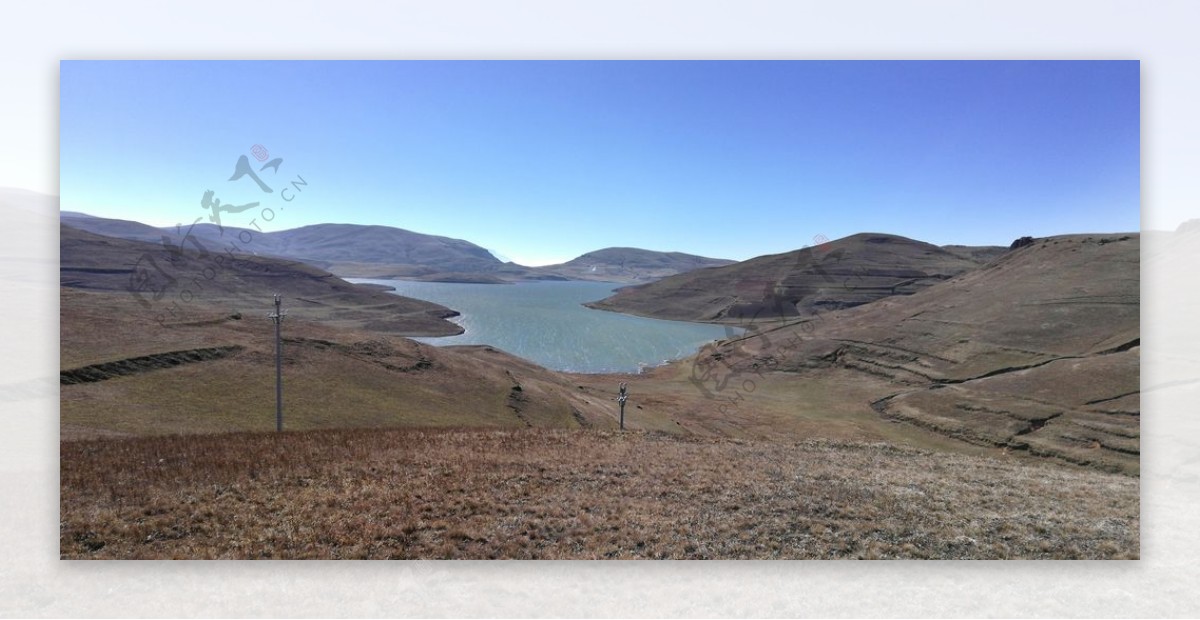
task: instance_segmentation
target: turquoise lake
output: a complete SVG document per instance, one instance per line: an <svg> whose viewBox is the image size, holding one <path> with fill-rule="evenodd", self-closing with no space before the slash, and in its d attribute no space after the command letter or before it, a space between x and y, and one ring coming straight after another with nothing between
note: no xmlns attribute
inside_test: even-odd
<svg viewBox="0 0 1200 620"><path fill-rule="evenodd" d="M506 285L501 284L436 283L354 278L350 281L393 286L395 294L435 302L460 312L461 316L450 319L466 330L464 334L448 337L413 339L438 346L472 344L487 344L555 370L588 373L633 372L693 354L703 344L730 336L724 326L652 319L586 308L580 304L608 297L620 284L581 281L535 282Z"/></svg>

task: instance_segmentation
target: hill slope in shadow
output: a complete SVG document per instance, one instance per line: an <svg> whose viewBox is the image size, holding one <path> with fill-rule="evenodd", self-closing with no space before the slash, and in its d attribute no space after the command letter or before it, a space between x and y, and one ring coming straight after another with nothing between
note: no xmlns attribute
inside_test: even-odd
<svg viewBox="0 0 1200 620"><path fill-rule="evenodd" d="M814 309L827 310L861 305L890 295L907 295L977 267L981 263L959 252L952 252L934 245L893 235L861 233L816 246L781 254L763 256L726 266L692 271L647 284L624 288L612 296L589 305L595 308L666 319L698 321L732 322L756 319L797 317Z"/></svg>
<svg viewBox="0 0 1200 620"><path fill-rule="evenodd" d="M255 256L230 254L186 244L182 247L161 243L155 244L97 235L60 224L60 285L79 290L121 293L136 302L129 309L155 322L184 322L201 307L214 306L226 309L229 314L265 314L275 293L280 293L288 307L302 307L345 327L365 327L395 334L431 336L461 334L461 327L444 319L458 314L438 304L393 295L380 290L347 282L318 268L297 261Z"/></svg>

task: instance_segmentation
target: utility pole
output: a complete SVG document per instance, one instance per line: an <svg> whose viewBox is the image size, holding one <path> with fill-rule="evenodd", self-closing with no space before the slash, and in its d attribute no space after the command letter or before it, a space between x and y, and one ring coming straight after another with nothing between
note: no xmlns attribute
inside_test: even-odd
<svg viewBox="0 0 1200 620"><path fill-rule="evenodd" d="M268 316L275 325L276 374L276 428L277 432L281 432L283 423L282 402L282 356L281 333L281 323L286 313L281 310L281 297L277 292L274 296L275 311Z"/></svg>
<svg viewBox="0 0 1200 620"><path fill-rule="evenodd" d="M623 382L619 386L619 393L618 400L620 407L620 430L624 430L624 414L625 404L628 396L627 391L627 384Z"/></svg>

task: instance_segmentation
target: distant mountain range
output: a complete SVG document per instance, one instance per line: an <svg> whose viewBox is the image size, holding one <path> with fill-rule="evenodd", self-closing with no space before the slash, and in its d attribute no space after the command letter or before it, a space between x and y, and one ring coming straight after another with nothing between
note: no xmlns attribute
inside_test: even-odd
<svg viewBox="0 0 1200 620"><path fill-rule="evenodd" d="M661 252L632 248L608 248L588 253L564 264L541 267L528 267L500 260L484 248L464 240L424 234L387 226L344 224L320 224L276 232L268 232L204 223L180 227L157 228L133 221L97 217L78 212L62 211L60 221L69 226L96 234L130 240L168 244L216 252L230 251L298 260L345 277L401 278L436 281L485 282L495 283L534 280L599 280L623 283L641 283L699 268L729 264L734 262L674 252Z"/></svg>
<svg viewBox="0 0 1200 620"><path fill-rule="evenodd" d="M572 279L626 282L645 282L698 269L734 264L732 260L716 259L676 252L660 252L634 248L616 247L590 252L565 263L538 268L543 271Z"/></svg>

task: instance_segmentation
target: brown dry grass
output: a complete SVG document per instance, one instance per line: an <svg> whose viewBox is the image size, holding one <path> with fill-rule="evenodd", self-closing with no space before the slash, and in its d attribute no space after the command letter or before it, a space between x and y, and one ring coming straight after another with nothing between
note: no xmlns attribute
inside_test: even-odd
<svg viewBox="0 0 1200 620"><path fill-rule="evenodd" d="M766 442L688 438L641 432L524 430L327 430L278 434L256 433L62 442L60 545L63 558L1137 558L1139 550L1138 479L1036 462L933 453L879 444L847 442Z"/></svg>
<svg viewBox="0 0 1200 620"><path fill-rule="evenodd" d="M321 315L297 308L285 322L283 354L285 426L286 430L395 426L418 427L576 427L583 424L615 428L615 402L586 394L569 378L489 347L440 348L376 332L329 325ZM61 361L65 372L92 364L120 362L135 357L214 347L241 347L237 353L208 361L151 368L106 380L62 385L60 403L61 436L66 439L119 435L151 435L274 430L274 346L272 325L261 314L233 320L213 305L193 304L189 311L210 321L161 325L133 312L138 307L128 295L63 288L61 300ZM614 394L617 381L609 381L608 391Z"/></svg>

